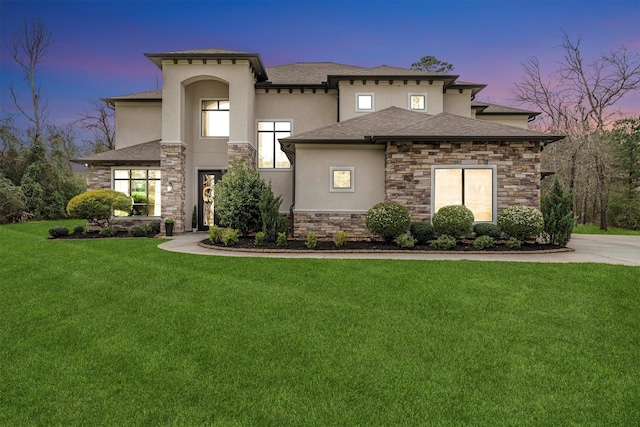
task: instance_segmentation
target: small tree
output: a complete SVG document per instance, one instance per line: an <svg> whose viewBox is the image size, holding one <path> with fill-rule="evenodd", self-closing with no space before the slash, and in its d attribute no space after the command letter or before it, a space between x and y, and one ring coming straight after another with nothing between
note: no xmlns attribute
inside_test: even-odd
<svg viewBox="0 0 640 427"><path fill-rule="evenodd" d="M215 186L215 205L222 226L237 229L246 237L250 231L258 230L262 227L262 222L259 205L263 193L266 187L264 182L256 171L252 169L245 163L241 161L235 161L222 178Z"/></svg>
<svg viewBox="0 0 640 427"><path fill-rule="evenodd" d="M103 228L110 227L114 210L119 210L129 212L132 206L132 199L125 194L114 190L105 189L99 190L88 191L75 197L70 200L67 206L67 212L71 217L85 219L89 222Z"/></svg>
<svg viewBox="0 0 640 427"><path fill-rule="evenodd" d="M282 201L281 196L275 197L272 190L271 181L268 186L265 187L260 200L259 205L262 223L262 230L265 234L265 240L270 241L276 241L278 232L282 232L280 225L280 216L279 211Z"/></svg>
<svg viewBox="0 0 640 427"><path fill-rule="evenodd" d="M541 210L544 220L544 232L551 244L555 244L561 246L565 246L570 241L574 223L574 215L572 210L573 200L573 195L570 193L565 193L561 184L556 177L551 190L543 196L541 204Z"/></svg>

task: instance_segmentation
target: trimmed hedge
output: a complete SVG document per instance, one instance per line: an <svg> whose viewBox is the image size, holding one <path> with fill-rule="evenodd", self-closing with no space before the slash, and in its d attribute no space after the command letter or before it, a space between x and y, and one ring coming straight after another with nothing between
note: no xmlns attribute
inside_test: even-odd
<svg viewBox="0 0 640 427"><path fill-rule="evenodd" d="M405 233L410 228L410 215L407 209L403 206L394 202L381 202L372 207L367 213L365 223L366 228L372 233L384 239L386 243L391 243L399 236Z"/></svg>
<svg viewBox="0 0 640 427"><path fill-rule="evenodd" d="M502 210L498 215L497 221L500 228L508 235L522 241L528 238L536 238L543 231L544 223L543 214L537 209L530 206L520 205L515 205Z"/></svg>
<svg viewBox="0 0 640 427"><path fill-rule="evenodd" d="M466 207L462 205L449 205L441 208L433 215L432 222L435 230L438 235L447 235L456 238L470 234L473 230L473 225L474 217L472 212Z"/></svg>

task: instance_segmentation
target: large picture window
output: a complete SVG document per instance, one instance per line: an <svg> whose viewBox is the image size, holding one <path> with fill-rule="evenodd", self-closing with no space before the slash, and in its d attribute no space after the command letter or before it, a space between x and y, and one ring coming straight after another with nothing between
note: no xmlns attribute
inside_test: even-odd
<svg viewBox="0 0 640 427"><path fill-rule="evenodd" d="M496 176L496 170L494 166L474 167L444 166L432 166L432 212L437 212L441 207L449 205L464 205L472 211L476 222L493 222L495 218L496 202L495 196Z"/></svg>
<svg viewBox="0 0 640 427"><path fill-rule="evenodd" d="M278 169L287 169L291 167L289 160L280 147L279 139L291 136L291 122L287 121L258 121L258 168L263 169L267 169L271 168Z"/></svg>
<svg viewBox="0 0 640 427"><path fill-rule="evenodd" d="M202 104L201 108L202 112L202 128L201 133L202 137L229 137L229 114L230 104L228 100L202 100Z"/></svg>
<svg viewBox="0 0 640 427"><path fill-rule="evenodd" d="M113 189L124 193L132 198L133 204L131 212L117 211L113 212L115 216L161 216L161 193L160 170L156 169L113 169Z"/></svg>

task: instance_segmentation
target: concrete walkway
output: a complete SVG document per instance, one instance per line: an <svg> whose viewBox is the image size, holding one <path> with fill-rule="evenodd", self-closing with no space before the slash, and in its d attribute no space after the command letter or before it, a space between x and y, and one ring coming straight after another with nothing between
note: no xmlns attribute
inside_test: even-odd
<svg viewBox="0 0 640 427"><path fill-rule="evenodd" d="M176 252L205 255L244 257L306 258L349 259L388 259L411 260L469 260L492 261L572 263L588 262L640 266L640 236L577 235L573 235L568 245L574 252L539 254L529 252L498 254L500 253L472 254L449 253L441 254L422 254L406 252L396 253L324 253L320 251L313 251L298 253L261 253L228 251L205 248L196 245L200 241L207 238L207 233L185 233L159 245L160 249Z"/></svg>

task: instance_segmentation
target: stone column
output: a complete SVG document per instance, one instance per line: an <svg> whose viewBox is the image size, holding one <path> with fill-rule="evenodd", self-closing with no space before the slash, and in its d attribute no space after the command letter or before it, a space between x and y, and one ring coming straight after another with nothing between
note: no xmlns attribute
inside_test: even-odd
<svg viewBox="0 0 640 427"><path fill-rule="evenodd" d="M174 233L183 233L185 230L185 211L186 181L185 177L186 171L186 148L185 144L179 143L161 143L161 166L162 198L161 202L163 219L170 218L174 218ZM170 183L171 185L171 191L167 190Z"/></svg>
<svg viewBox="0 0 640 427"><path fill-rule="evenodd" d="M242 143L228 142L228 165L231 166L233 162L238 160L243 161L248 164L251 169L255 169L256 165L256 149L249 143Z"/></svg>

